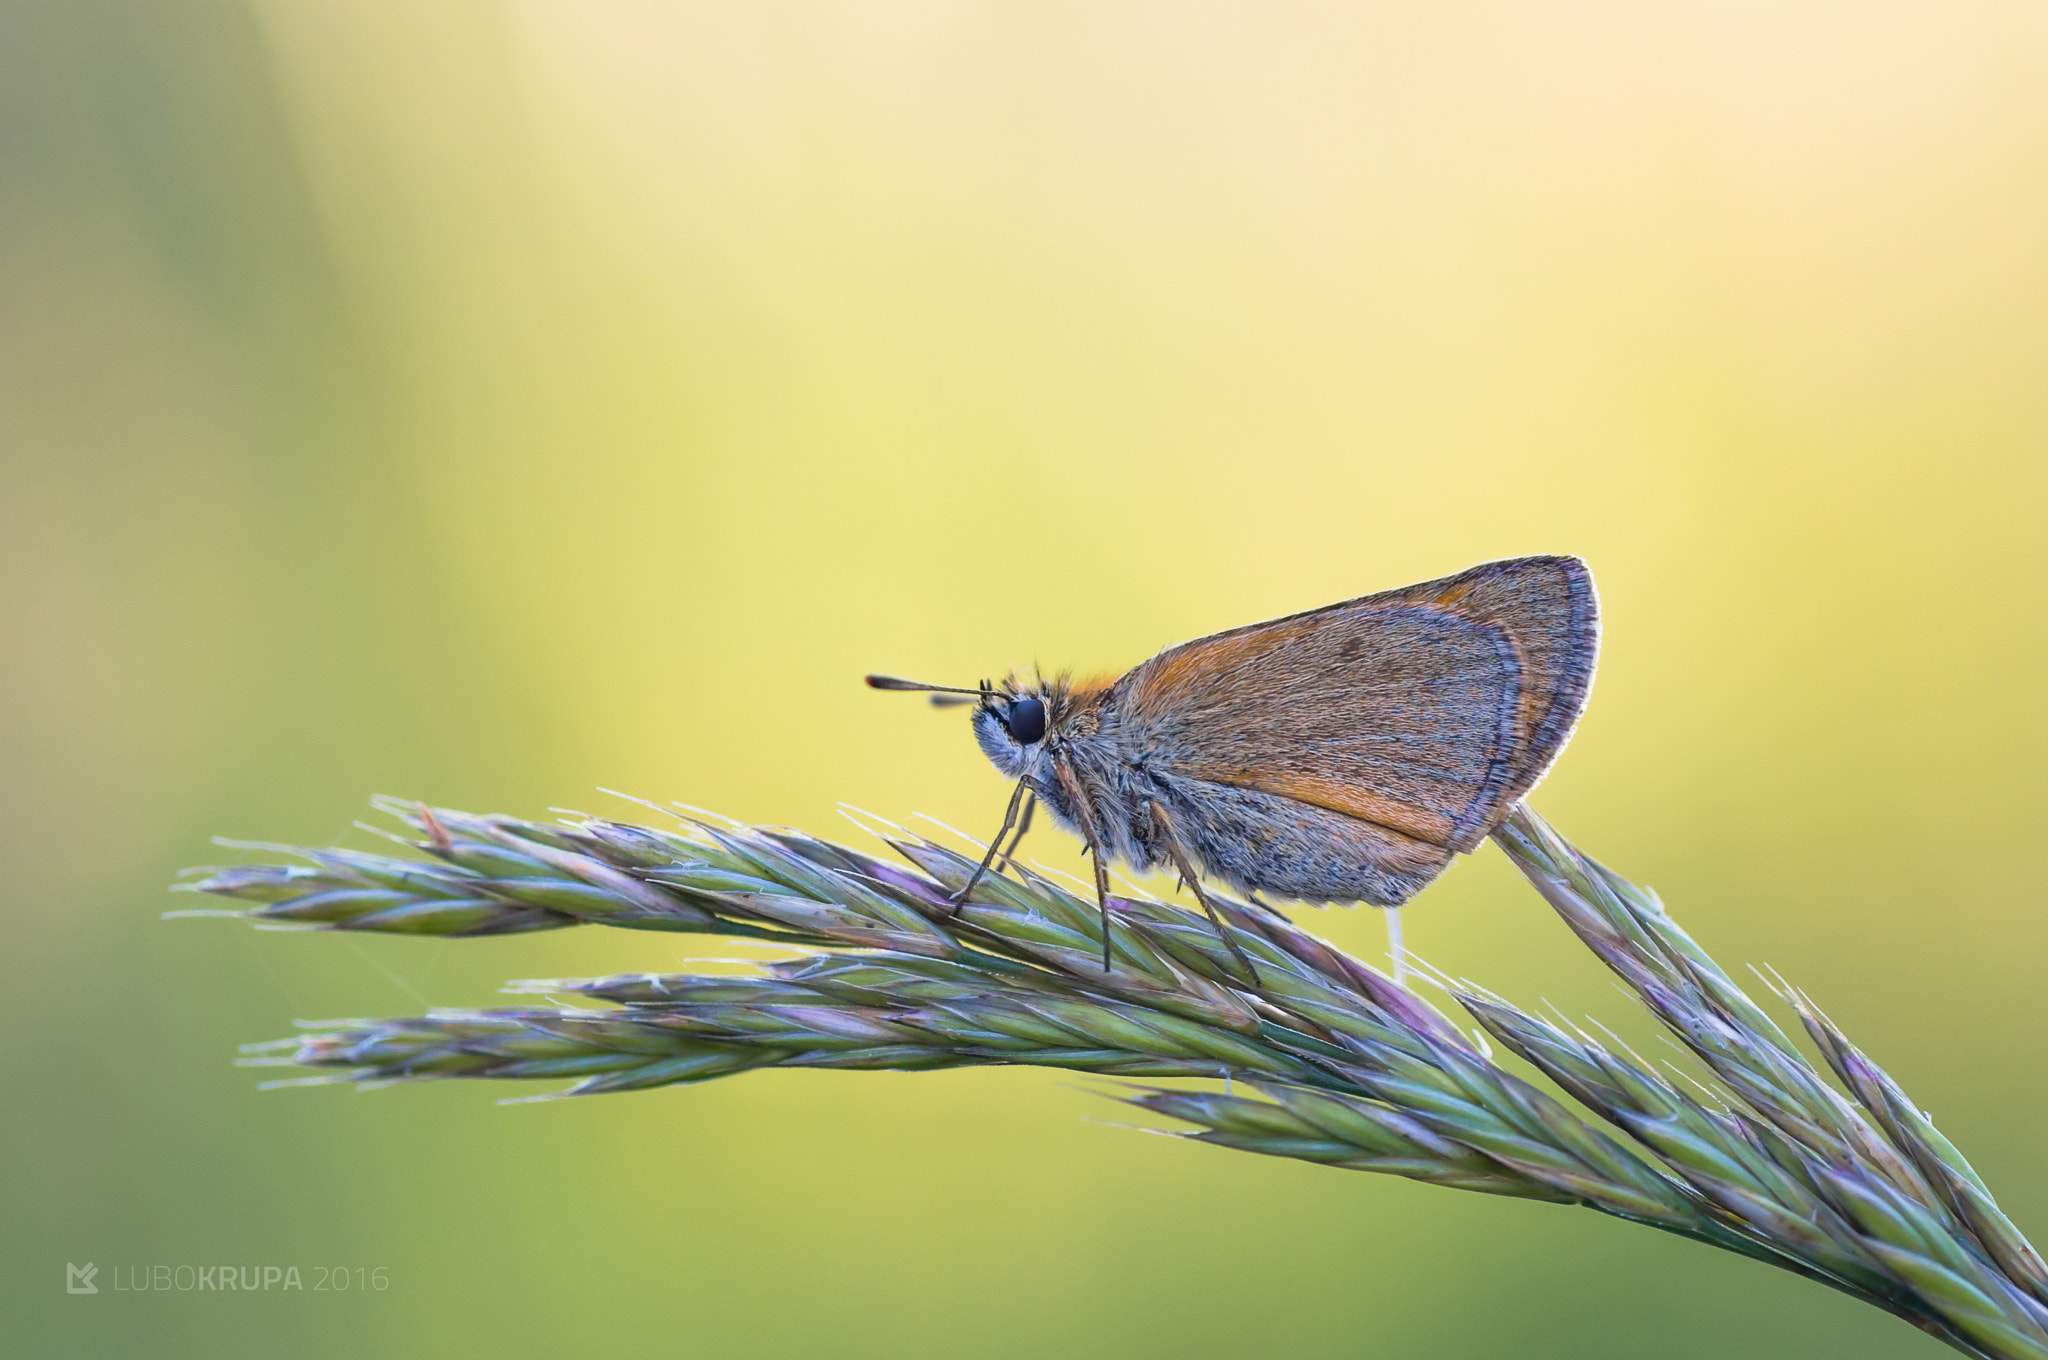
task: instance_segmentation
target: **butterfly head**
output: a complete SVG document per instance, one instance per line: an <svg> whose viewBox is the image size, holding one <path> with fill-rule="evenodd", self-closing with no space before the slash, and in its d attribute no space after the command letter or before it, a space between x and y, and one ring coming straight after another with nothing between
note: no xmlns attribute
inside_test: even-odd
<svg viewBox="0 0 2048 1360"><path fill-rule="evenodd" d="M1101 724L1095 709L1110 685L1107 679L1078 685L1064 675L1026 679L1013 674L998 682L983 681L975 688L946 687L881 675L867 676L869 686L881 689L931 692L933 704L941 706L974 705L972 721L977 743L998 770L1011 779L1028 778L1041 771L1051 745L1086 736Z"/></svg>
<svg viewBox="0 0 2048 1360"><path fill-rule="evenodd" d="M999 685L984 688L972 719L977 743L995 766L1008 778L1024 777L1036 758L1042 755L1051 720L1053 695L1047 683L1024 684L1011 676Z"/></svg>

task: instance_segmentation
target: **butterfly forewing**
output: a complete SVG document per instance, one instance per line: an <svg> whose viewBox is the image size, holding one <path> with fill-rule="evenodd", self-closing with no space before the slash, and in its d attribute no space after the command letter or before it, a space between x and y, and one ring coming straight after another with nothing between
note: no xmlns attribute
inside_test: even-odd
<svg viewBox="0 0 2048 1360"><path fill-rule="evenodd" d="M1352 816L1433 846L1471 850L1537 781L1562 747L1589 691L1597 644L1597 612L1589 574L1575 558L1541 557L1492 563L1446 578L1222 633L1169 649L1126 675L1115 687L1122 741L1129 753L1187 778L1258 790Z"/></svg>

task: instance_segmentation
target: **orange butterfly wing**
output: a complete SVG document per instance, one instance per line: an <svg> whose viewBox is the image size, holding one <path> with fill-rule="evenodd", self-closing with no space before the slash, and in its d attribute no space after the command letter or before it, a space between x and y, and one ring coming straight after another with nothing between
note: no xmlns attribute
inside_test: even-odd
<svg viewBox="0 0 2048 1360"><path fill-rule="evenodd" d="M1542 776L1567 740L1590 691L1598 645L1597 602L1589 571L1576 557L1529 557L1485 564L1455 575L1201 638L1169 649L1123 676L1112 695L1126 749L1186 777L1267 792L1361 819L1418 841L1462 853L1475 848Z"/></svg>

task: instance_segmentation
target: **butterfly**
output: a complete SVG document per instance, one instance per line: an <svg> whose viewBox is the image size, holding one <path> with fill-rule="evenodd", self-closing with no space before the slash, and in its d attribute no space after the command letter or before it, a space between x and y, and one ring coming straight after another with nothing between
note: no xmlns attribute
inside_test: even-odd
<svg viewBox="0 0 2048 1360"><path fill-rule="evenodd" d="M1038 804L1087 843L1103 925L1103 967L1110 969L1109 863L1176 870L1248 972L1257 973L1223 929L1202 883L1204 873L1258 899L1260 892L1310 903L1365 903L1396 909L1436 878L1456 856L1476 849L1544 775L1571 736L1591 689L1599 642L1598 603L1590 572L1576 556L1534 556L1485 563L1454 575L1237 628L1173 646L1115 679L1009 678L968 690L870 674L875 689L924 691L974 705L972 727L983 753L1016 784L1000 830L955 904L962 904L999 859L1006 868Z"/></svg>

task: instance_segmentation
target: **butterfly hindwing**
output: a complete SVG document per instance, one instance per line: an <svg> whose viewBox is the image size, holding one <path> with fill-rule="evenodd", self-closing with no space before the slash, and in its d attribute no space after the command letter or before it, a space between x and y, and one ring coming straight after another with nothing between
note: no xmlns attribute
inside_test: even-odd
<svg viewBox="0 0 2048 1360"><path fill-rule="evenodd" d="M1256 790L1354 817L1424 844L1461 852L1475 848L1543 774L1566 741L1589 692L1598 640L1597 608L1589 572L1575 557L1535 557L1485 564L1453 576L1222 633L1170 648L1127 674L1115 686L1114 702L1126 752L1180 778Z"/></svg>

